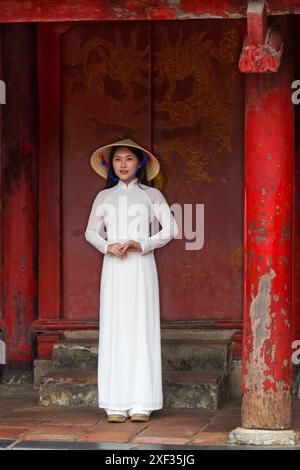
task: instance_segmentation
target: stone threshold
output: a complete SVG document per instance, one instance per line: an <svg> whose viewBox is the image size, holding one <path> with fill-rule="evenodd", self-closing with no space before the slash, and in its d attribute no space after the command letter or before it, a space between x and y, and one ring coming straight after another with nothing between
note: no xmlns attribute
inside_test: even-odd
<svg viewBox="0 0 300 470"><path fill-rule="evenodd" d="M161 450L165 451L170 450L177 451L184 450L188 451L203 450L257 450L257 445L234 445L230 444L216 445L174 445L158 444L160 445L148 444L120 443L112 442L65 442L52 440L42 441L33 441L25 440L26 441L2 439L4 440L0 440L0 449L14 450L99 450ZM298 446L260 446L259 449L274 450L300 450L300 445Z"/></svg>

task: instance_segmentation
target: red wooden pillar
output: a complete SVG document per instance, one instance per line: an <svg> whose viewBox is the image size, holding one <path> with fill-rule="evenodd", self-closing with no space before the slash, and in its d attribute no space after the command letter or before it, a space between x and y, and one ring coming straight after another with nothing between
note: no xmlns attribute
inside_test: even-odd
<svg viewBox="0 0 300 470"><path fill-rule="evenodd" d="M37 106L36 56L35 24L11 24L3 26L3 75L6 85L6 103L3 112L3 140L2 193L3 215L2 219L3 253L3 319L7 356L2 380L7 381L26 381L31 379L34 342L31 326L36 314L37 301L36 294L37 262Z"/></svg>
<svg viewBox="0 0 300 470"><path fill-rule="evenodd" d="M247 75L247 91L245 133L245 274L243 356L243 388L242 423L244 428L269 429L289 429L291 425L291 362L292 278L292 235L294 152L294 120L291 90L292 75L287 43L278 72Z"/></svg>

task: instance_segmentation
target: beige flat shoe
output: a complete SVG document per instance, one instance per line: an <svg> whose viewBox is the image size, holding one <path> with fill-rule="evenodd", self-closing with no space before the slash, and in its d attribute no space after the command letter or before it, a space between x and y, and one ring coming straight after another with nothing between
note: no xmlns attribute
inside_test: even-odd
<svg viewBox="0 0 300 470"><path fill-rule="evenodd" d="M120 423L125 422L127 418L125 416L117 414L112 414L107 417L107 421L113 423Z"/></svg>
<svg viewBox="0 0 300 470"><path fill-rule="evenodd" d="M137 414L133 414L130 419L132 421L142 422L146 422L149 421L149 415L147 415L143 413L135 413Z"/></svg>

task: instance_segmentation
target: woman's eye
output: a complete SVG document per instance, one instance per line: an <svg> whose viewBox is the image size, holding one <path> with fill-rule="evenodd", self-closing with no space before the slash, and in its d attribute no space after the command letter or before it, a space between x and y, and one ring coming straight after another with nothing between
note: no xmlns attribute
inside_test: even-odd
<svg viewBox="0 0 300 470"><path fill-rule="evenodd" d="M121 158L118 157L114 158L114 161L119 161L120 159ZM133 158L132 157L128 157L130 158L127 158L127 160L131 160L132 162Z"/></svg>

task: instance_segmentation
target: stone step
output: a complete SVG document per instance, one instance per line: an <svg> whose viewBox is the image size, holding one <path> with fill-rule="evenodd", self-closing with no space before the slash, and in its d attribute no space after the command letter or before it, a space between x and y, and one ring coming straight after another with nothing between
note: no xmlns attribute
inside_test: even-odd
<svg viewBox="0 0 300 470"><path fill-rule="evenodd" d="M202 374L198 372L177 372L172 371L163 373L163 383L164 407L179 408L197 408L213 410L218 408L227 398L227 377L222 374ZM39 404L45 406L65 406L94 407L98 407L97 397L98 393L97 382L97 374L94 372L70 371L57 371L45 375L41 380L39 392Z"/></svg>
<svg viewBox="0 0 300 470"><path fill-rule="evenodd" d="M208 373L228 373L231 359L231 342L229 341L203 340L191 338L184 339L172 338L164 338L162 341L162 366L164 371L190 371Z"/></svg>
<svg viewBox="0 0 300 470"><path fill-rule="evenodd" d="M200 340L221 341L228 341L232 340L237 330L224 330L204 329L200 329L188 328L184 329L172 328L165 329L161 329L161 339L196 339Z"/></svg>
<svg viewBox="0 0 300 470"><path fill-rule="evenodd" d="M186 322L175 321L177 322L167 322L167 325L161 324L161 335L162 339L167 338L179 338L184 339L188 338L192 339L215 340L231 340L235 334L239 330L233 329L219 330L213 329L213 327L202 329L198 326L199 327L194 326L188 327L180 326L180 324L186 325L188 323ZM64 337L69 340L75 340L92 339L97 340L99 336L99 330L93 330L79 331L74 330L74 331L64 331ZM172 327L171 324L175 324Z"/></svg>
<svg viewBox="0 0 300 470"><path fill-rule="evenodd" d="M49 373L42 377L40 381L39 392L39 404L45 406L62 406L95 407L97 406L97 374L94 372L70 371L58 371Z"/></svg>
<svg viewBox="0 0 300 470"><path fill-rule="evenodd" d="M169 371L163 374L164 406L171 408L197 408L211 410L217 410L228 398L229 379L227 375L216 373L210 373L188 372Z"/></svg>
<svg viewBox="0 0 300 470"><path fill-rule="evenodd" d="M194 337L181 338L171 337L164 337L161 342L162 356L162 364L163 370L194 371L211 373L216 372L223 373L227 373L231 359L231 342L227 340L208 340L198 339ZM70 369L82 371L97 371L98 355L98 339L86 339L68 340L60 341L60 342L54 345L53 354L53 369L66 370Z"/></svg>
<svg viewBox="0 0 300 470"><path fill-rule="evenodd" d="M61 370L62 369L66 370L91 371L97 371L98 353L98 339L81 339L71 340L65 339L53 345L53 354L52 359L53 369Z"/></svg>
<svg viewBox="0 0 300 470"><path fill-rule="evenodd" d="M33 384L15 383L0 383L0 399L6 399L4 398L14 399L12 398L27 400L31 401L36 401L38 398L38 391L34 388Z"/></svg>

